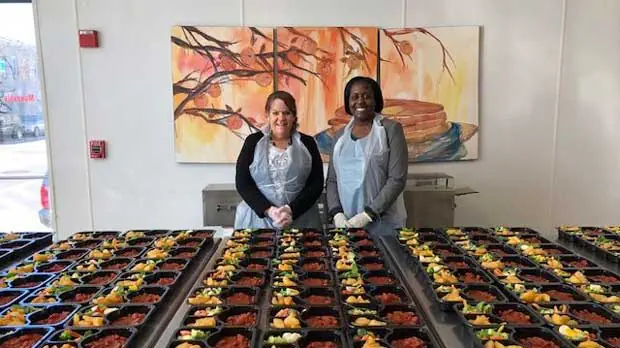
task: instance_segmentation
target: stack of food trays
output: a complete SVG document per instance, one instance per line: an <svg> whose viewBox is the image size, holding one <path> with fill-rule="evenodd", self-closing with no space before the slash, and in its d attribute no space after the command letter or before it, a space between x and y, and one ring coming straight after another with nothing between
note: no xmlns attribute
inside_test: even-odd
<svg viewBox="0 0 620 348"><path fill-rule="evenodd" d="M427 271L435 279L454 284L434 286L438 300L457 302L454 308L462 321L471 329L476 338L476 346L499 347L507 345L561 347L612 347L616 337L620 335L614 328L620 326L620 318L612 310L613 303L620 302L620 298L615 296L616 284L620 282L620 276L600 268L591 261L574 254L562 246L551 242L532 230L521 228L498 228L491 230L480 228L454 228L443 231L443 235L471 261L476 268L468 268L486 274L501 292L496 294L489 288L475 296L465 290L457 271L444 259L436 259L439 263L427 266ZM399 239L417 235L412 231L399 231ZM419 255L421 249L412 249L413 255ZM462 260L462 266L471 265L468 261Z"/></svg>
<svg viewBox="0 0 620 348"><path fill-rule="evenodd" d="M604 257L605 259L614 263L620 263L620 226L591 227L571 226L563 226L558 228L558 238L562 239L575 244Z"/></svg>
<svg viewBox="0 0 620 348"><path fill-rule="evenodd" d="M0 270L4 269L12 263L22 260L30 256L35 252L52 244L52 232L19 232L17 233L0 233Z"/></svg>
<svg viewBox="0 0 620 348"><path fill-rule="evenodd" d="M175 285L186 265L195 260L201 250L212 244L213 231L134 230L123 233L114 231L92 232L81 232L36 254L10 269L2 278L6 288L1 290L0 333L1 347L16 347L18 342L26 341L23 346L52 347L96 347L117 345L128 346L142 335L152 335L146 330L138 331L159 308L159 304ZM178 270L162 270L163 265L167 265ZM149 264L146 268L137 267L139 263Z"/></svg>
<svg viewBox="0 0 620 348"><path fill-rule="evenodd" d="M276 231L267 229L247 230L235 230L232 236L225 244L212 269L207 272L200 286L193 290L186 300L190 307L183 320L182 327L176 330L169 347L187 348L212 347L250 348L255 346L258 336L257 329L262 315L261 302L266 293L271 267L271 259L275 256L276 242Z"/></svg>
<svg viewBox="0 0 620 348"><path fill-rule="evenodd" d="M332 230L325 234L317 232L303 233L285 232L279 242L278 255L275 262L267 321L268 330L263 335L261 347L279 346L285 343L287 347L316 348L359 347L433 347L418 312L407 291L382 257L382 253L364 229Z"/></svg>

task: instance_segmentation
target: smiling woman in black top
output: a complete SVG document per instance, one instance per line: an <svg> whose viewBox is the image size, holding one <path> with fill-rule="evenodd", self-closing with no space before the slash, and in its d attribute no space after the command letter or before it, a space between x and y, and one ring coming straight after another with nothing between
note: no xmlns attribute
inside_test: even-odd
<svg viewBox="0 0 620 348"><path fill-rule="evenodd" d="M294 98L288 93L283 91L276 91L268 97L265 108L268 118L268 127L262 132L254 133L247 137L239 155L236 166L236 189L244 200L237 208L234 228L321 228L321 222L316 203L323 189L324 179L322 162L318 148L313 138L297 131L297 112Z"/></svg>

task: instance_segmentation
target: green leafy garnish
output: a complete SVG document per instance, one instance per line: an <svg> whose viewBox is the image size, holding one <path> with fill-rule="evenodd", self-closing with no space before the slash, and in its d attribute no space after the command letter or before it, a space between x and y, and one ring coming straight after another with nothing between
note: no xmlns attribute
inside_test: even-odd
<svg viewBox="0 0 620 348"><path fill-rule="evenodd" d="M474 306L467 304L465 304L462 310L462 313L469 314L488 314L492 312L493 306L490 304L484 302L480 302Z"/></svg>

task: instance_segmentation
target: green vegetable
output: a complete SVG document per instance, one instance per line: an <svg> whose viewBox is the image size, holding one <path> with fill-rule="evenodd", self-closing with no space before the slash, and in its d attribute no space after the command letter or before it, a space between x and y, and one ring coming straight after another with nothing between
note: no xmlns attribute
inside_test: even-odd
<svg viewBox="0 0 620 348"><path fill-rule="evenodd" d="M359 278L360 276L359 269L357 265L358 264L353 264L351 270L342 274L341 277L342 278Z"/></svg>
<svg viewBox="0 0 620 348"><path fill-rule="evenodd" d="M376 315L377 313L377 311L376 310L361 308L354 307L354 308L349 310L348 313L351 315Z"/></svg>
<svg viewBox="0 0 620 348"><path fill-rule="evenodd" d="M72 335L70 330L65 330L59 335L59 339L62 341L71 341L75 338Z"/></svg>
<svg viewBox="0 0 620 348"><path fill-rule="evenodd" d="M492 312L493 306L484 302L480 302L474 306L467 304L465 304L464 308L463 306L462 313L471 314L488 314Z"/></svg>
<svg viewBox="0 0 620 348"><path fill-rule="evenodd" d="M508 333L502 332L503 330L503 326L501 326L497 329L495 329L489 328L491 329L480 330L476 332L476 336L481 340L487 340L491 339L495 340L508 339Z"/></svg>
<svg viewBox="0 0 620 348"><path fill-rule="evenodd" d="M286 332L279 336L269 336L265 343L268 344L280 345L297 343L296 342L301 338L301 335L297 333L292 333Z"/></svg>

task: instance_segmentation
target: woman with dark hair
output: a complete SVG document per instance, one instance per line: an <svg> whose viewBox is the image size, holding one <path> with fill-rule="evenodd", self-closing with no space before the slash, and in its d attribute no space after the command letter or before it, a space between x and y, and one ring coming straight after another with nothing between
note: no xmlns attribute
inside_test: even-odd
<svg viewBox="0 0 620 348"><path fill-rule="evenodd" d="M263 131L249 135L246 139L237 160L236 169L236 189L244 200L237 207L234 228L274 228L279 229L287 227L306 228L321 228L322 225L316 203L322 191L324 180L322 160L314 138L297 131L297 113L295 100L291 94L283 91L276 91L267 98L265 109L268 119L268 125Z"/></svg>
<svg viewBox="0 0 620 348"><path fill-rule="evenodd" d="M406 185L408 166L408 151L402 125L381 115L383 107L383 96L379 85L375 80L365 77L355 77L348 82L345 88L344 99L345 111L353 117L346 126L336 136L332 150L326 185L329 214L337 228L351 227L368 229L370 233L377 235L390 234L394 228L404 227L406 220L406 213L402 193Z"/></svg>

